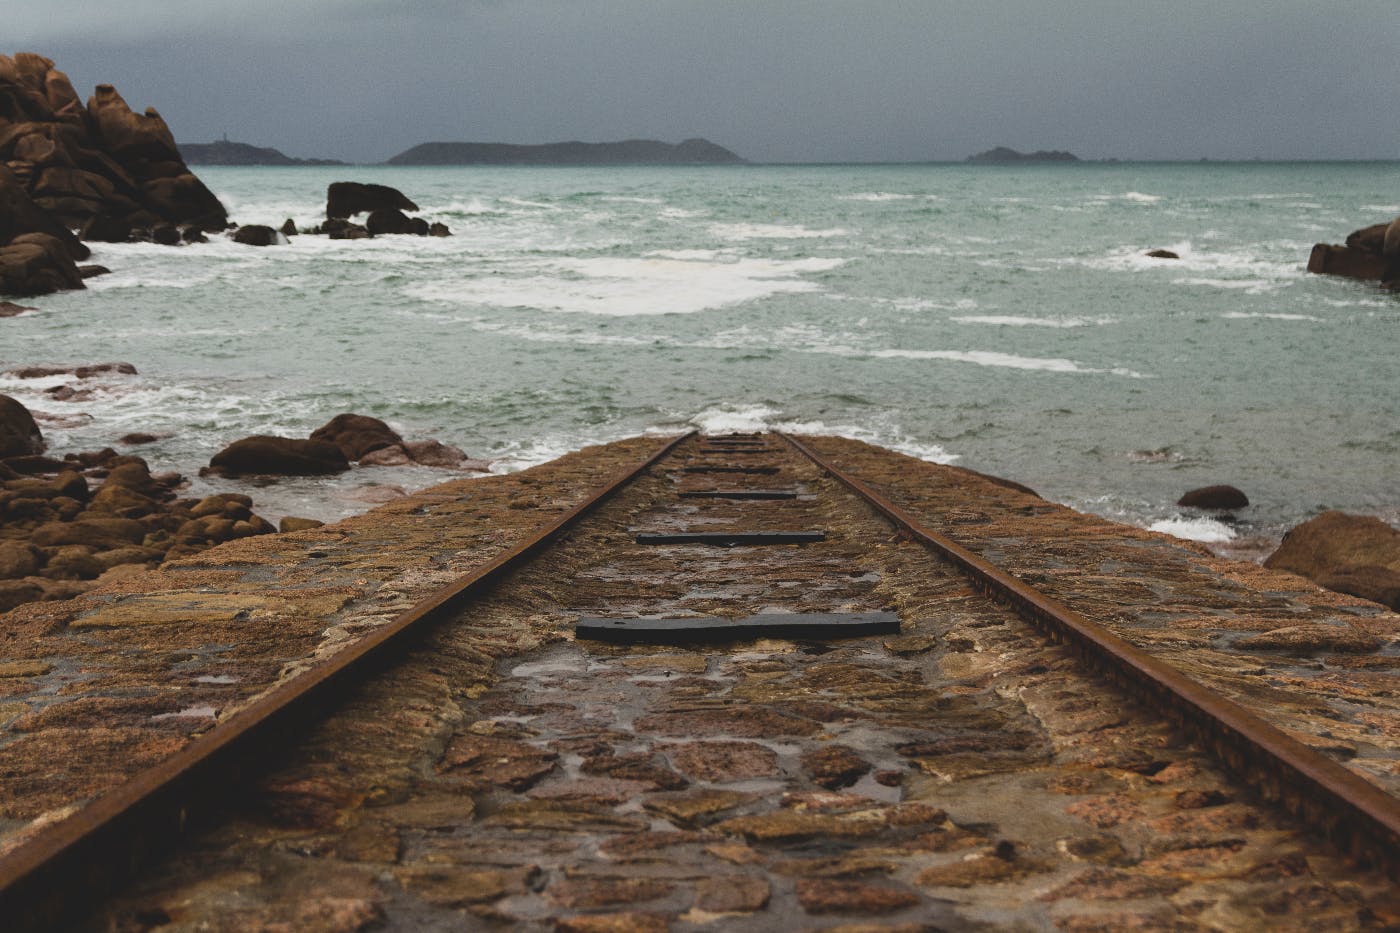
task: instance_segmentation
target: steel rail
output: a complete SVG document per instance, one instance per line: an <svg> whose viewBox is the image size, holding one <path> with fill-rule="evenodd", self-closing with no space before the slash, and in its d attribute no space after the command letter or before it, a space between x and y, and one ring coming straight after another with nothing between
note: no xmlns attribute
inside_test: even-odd
<svg viewBox="0 0 1400 933"><path fill-rule="evenodd" d="M288 740L331 705L392 660L418 636L526 562L586 515L697 432L669 438L643 461L620 470L582 502L524 540L423 599L392 620L331 657L274 688L174 754L97 797L70 816L47 827L0 858L0 924L8 931L57 929L134 875L136 870L172 846L178 837L224 808L242 783L286 749Z"/></svg>
<svg viewBox="0 0 1400 933"><path fill-rule="evenodd" d="M895 526L960 569L984 593L1010 604L1018 614L1055 640L1068 645L1107 676L1174 721L1270 801L1281 805L1358 861L1400 878L1400 800L1357 774L1288 735L1255 714L1089 620L940 533L928 529L898 505L794 437L779 432L780 437L869 504Z"/></svg>

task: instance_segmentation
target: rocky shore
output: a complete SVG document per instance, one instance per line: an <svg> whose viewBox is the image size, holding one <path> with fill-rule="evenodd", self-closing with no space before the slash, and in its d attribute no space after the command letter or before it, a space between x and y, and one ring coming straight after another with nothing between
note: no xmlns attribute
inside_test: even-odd
<svg viewBox="0 0 1400 933"><path fill-rule="evenodd" d="M1319 243L1313 247L1307 266L1309 272L1377 282L1383 287L1394 289L1400 286L1400 217L1359 229L1348 235L1343 245Z"/></svg>
<svg viewBox="0 0 1400 933"><path fill-rule="evenodd" d="M232 540L321 526L318 520L287 516L276 526L254 512L254 500L246 494L229 491L201 497L186 497L187 479L177 472L153 472L145 458L108 448L59 454L50 451L33 413L15 399L0 394L0 613L29 602L69 599L98 586ZM306 439L260 436L237 440L213 457L206 472L265 483L278 476L316 475L348 471L352 462L365 466L415 464L465 472L485 472L490 463L469 458L459 449L435 440L407 441L380 419L348 413L336 417ZM106 372L135 373L130 364L102 364L83 367L33 367L6 375L33 378L70 373L80 378ZM120 440L124 447L155 441L154 435L130 434Z"/></svg>

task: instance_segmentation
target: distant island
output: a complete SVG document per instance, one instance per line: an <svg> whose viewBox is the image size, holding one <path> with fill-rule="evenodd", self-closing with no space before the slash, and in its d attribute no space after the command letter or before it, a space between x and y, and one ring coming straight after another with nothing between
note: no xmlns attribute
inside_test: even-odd
<svg viewBox="0 0 1400 933"><path fill-rule="evenodd" d="M1022 153L1006 147L997 147L968 157L966 161L970 163L1006 163L1029 162L1075 162L1080 161L1076 155L1066 151L1051 151L1041 150L1031 153Z"/></svg>
<svg viewBox="0 0 1400 933"><path fill-rule="evenodd" d="M746 161L729 150L703 139L695 138L674 144L650 140L629 140L613 142L589 143L575 141L536 145L521 145L498 143L444 142L422 143L387 160L389 165L627 165L678 164L742 164Z"/></svg>
<svg viewBox="0 0 1400 933"><path fill-rule="evenodd" d="M347 164L338 160L324 159L301 159L290 157L274 148L260 147L225 139L207 144L179 144L178 149L188 164L235 166L330 166Z"/></svg>

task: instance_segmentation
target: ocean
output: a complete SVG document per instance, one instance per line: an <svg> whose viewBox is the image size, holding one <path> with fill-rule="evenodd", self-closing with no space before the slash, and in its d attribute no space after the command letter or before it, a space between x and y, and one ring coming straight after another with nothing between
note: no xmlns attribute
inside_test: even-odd
<svg viewBox="0 0 1400 933"><path fill-rule="evenodd" d="M511 471L576 448L642 432L775 429L854 436L925 458L1010 477L1072 507L1258 556L1290 526L1328 507L1400 521L1399 297L1361 283L1305 273L1310 246L1400 214L1400 164L1121 164L527 168L267 167L198 169L238 222L310 226L322 219L327 184L340 179L394 185L455 235L339 241L305 235L262 249L218 237L203 245L95 244L93 260L114 270L80 291L32 300L41 311L0 321L0 366L130 361L139 374L86 381L92 392L61 402L47 392L69 378L0 378L0 389L40 412L51 447L60 452L107 447L134 430L163 436L131 452L192 477L191 495L247 485L195 475L225 443L256 432L302 436L345 410L382 417L411 440L432 436ZM261 514L337 518L446 477L426 467L360 468L335 479L290 479L251 490ZM1239 486L1253 503L1226 522L1176 507L1183 491L1218 482ZM1180 260L1147 258L1152 248L1175 250Z"/></svg>

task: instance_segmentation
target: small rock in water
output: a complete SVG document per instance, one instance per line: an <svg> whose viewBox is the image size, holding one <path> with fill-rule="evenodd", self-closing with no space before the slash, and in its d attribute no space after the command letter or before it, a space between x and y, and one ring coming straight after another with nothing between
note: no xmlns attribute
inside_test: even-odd
<svg viewBox="0 0 1400 933"><path fill-rule="evenodd" d="M37 310L36 308L19 305L8 301L0 301L0 318L11 317L27 312Z"/></svg>
<svg viewBox="0 0 1400 933"><path fill-rule="evenodd" d="M234 233L233 240L241 244L255 246L266 246L275 245L280 242L278 232L269 226L257 224L242 226Z"/></svg>
<svg viewBox="0 0 1400 933"><path fill-rule="evenodd" d="M1229 510L1247 507L1249 503L1247 496L1238 488L1228 485L1215 485L1187 491L1178 501L1176 505L1211 510Z"/></svg>
<svg viewBox="0 0 1400 933"><path fill-rule="evenodd" d="M1181 257L1173 251L1165 249L1154 249L1144 253L1147 257L1174 260L1179 260Z"/></svg>
<svg viewBox="0 0 1400 933"><path fill-rule="evenodd" d="M292 218L287 218L279 231L285 236L293 236L298 235L298 228Z"/></svg>

